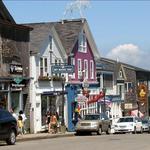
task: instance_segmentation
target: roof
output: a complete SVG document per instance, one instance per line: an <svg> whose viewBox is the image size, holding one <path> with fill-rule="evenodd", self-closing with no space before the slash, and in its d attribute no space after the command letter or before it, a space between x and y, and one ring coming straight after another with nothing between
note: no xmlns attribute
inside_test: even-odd
<svg viewBox="0 0 150 150"><path fill-rule="evenodd" d="M31 48L32 54L38 54L41 49L46 39L48 40L48 36L52 33L51 35L54 36L56 41L57 41L61 48L61 50L64 50L68 56L71 53L78 39L78 36L81 30L84 28L90 45L94 54L95 57L98 57L99 55L96 45L94 41L91 33L88 26L86 19L74 19L72 20L64 20L57 22L52 22L34 23L25 24L23 25L29 26L33 28L33 30L31 33L31 40L30 45L31 43Z"/></svg>
<svg viewBox="0 0 150 150"><path fill-rule="evenodd" d="M101 63L101 61L108 61L109 63L113 63L114 64L118 63L122 65L124 66L122 67L130 67L128 68L132 69L136 71L149 72L150 74L150 70L148 70L135 66L125 63L121 62L117 62L117 60L115 60L107 58L102 57L99 59L101 60L97 62L100 63Z"/></svg>
<svg viewBox="0 0 150 150"><path fill-rule="evenodd" d="M72 50L78 38L79 33L83 27L83 23L81 19L76 19L78 20L64 20L60 22L56 22L54 25L56 31L59 36L60 39L65 50L67 54L71 54L70 53Z"/></svg>
<svg viewBox="0 0 150 150"><path fill-rule="evenodd" d="M0 0L0 21L12 23L15 23L15 21L12 16L11 16L9 12L2 1L3 0Z"/></svg>
<svg viewBox="0 0 150 150"><path fill-rule="evenodd" d="M45 40L50 34L50 28L52 27L52 23L30 23L32 24L28 23L30 24L24 24L25 26L29 26L34 29L30 32L30 49L32 54L36 54L40 52L38 51L42 48L43 44L43 43Z"/></svg>

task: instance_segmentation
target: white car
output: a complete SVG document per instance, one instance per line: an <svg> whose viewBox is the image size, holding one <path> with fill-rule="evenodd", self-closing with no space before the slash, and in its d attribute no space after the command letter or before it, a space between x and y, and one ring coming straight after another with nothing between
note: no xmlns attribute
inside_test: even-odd
<svg viewBox="0 0 150 150"><path fill-rule="evenodd" d="M138 132L142 133L143 131L142 122L140 118L133 116L127 116L123 117L119 118L120 119L116 122L118 123L115 123L114 128L114 132L117 133L127 133L129 132L134 133Z"/></svg>

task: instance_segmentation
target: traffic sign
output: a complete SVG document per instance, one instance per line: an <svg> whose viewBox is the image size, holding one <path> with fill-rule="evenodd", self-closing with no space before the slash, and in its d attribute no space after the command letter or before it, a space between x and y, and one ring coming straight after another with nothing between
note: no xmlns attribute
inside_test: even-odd
<svg viewBox="0 0 150 150"><path fill-rule="evenodd" d="M53 65L51 68L52 73L74 73L74 65Z"/></svg>

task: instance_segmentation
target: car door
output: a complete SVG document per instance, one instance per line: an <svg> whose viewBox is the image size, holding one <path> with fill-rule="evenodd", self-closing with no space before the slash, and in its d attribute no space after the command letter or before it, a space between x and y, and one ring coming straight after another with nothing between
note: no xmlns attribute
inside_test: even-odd
<svg viewBox="0 0 150 150"><path fill-rule="evenodd" d="M7 130L6 129L6 124L4 111L1 111L0 114L0 135L3 136L4 136Z"/></svg>

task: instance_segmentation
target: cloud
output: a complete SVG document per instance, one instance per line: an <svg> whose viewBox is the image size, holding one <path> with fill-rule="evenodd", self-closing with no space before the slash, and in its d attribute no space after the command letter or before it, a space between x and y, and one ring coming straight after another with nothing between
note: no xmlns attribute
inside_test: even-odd
<svg viewBox="0 0 150 150"><path fill-rule="evenodd" d="M111 59L117 60L118 58L120 62L122 62L132 65L139 67L140 67L143 65L141 64L144 56L145 55L146 57L145 53L143 53L137 45L131 44L124 44L120 45L112 49L106 56L107 57Z"/></svg>

